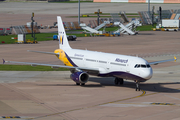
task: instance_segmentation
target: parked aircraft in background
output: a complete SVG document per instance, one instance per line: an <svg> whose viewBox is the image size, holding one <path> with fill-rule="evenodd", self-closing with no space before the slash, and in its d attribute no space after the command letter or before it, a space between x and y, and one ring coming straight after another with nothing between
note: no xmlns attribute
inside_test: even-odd
<svg viewBox="0 0 180 120"><path fill-rule="evenodd" d="M139 90L140 92L140 88L139 84L140 82L144 82L148 80L152 77L153 73L153 71L150 65L154 65L165 62L177 60L175 56L174 59L152 62L148 62L142 58L138 57L116 54L107 53L92 51L76 49L72 49L69 44L64 28L61 17L57 16L58 25L59 45L59 49L57 49L53 52L32 51L30 52L34 52L43 53L56 55L65 65L40 64L38 63L19 62L11 61L4 61L3 59L3 62L16 63L24 64L39 65L57 67L61 67L70 69L71 73L70 78L78 85L85 85L85 83L87 83L89 78L89 74L92 75L103 77L114 77L115 79L115 83L116 85L121 84L123 84L124 80L122 79L126 79L135 81L136 85L136 91Z"/></svg>

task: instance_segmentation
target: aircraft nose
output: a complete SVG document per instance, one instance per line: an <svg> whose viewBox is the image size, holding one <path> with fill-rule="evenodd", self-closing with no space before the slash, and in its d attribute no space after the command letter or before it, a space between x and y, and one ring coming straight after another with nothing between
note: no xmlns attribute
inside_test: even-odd
<svg viewBox="0 0 180 120"><path fill-rule="evenodd" d="M142 74L143 72L142 77L147 80L151 78L153 74L152 68L150 68L146 70L143 70Z"/></svg>

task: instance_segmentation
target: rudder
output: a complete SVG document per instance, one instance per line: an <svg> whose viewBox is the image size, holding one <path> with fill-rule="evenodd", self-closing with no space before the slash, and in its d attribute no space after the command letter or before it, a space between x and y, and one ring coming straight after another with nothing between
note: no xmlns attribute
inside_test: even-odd
<svg viewBox="0 0 180 120"><path fill-rule="evenodd" d="M60 16L57 16L58 28L58 32L59 46L60 49L66 49L71 48L69 45L69 44L66 34L62 20Z"/></svg>

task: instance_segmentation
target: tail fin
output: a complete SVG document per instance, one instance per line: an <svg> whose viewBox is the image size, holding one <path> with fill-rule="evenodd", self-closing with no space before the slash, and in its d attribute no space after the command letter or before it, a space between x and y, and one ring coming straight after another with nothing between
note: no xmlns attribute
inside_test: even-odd
<svg viewBox="0 0 180 120"><path fill-rule="evenodd" d="M60 49L63 49L66 48L64 49L71 48L69 45L69 44L66 34L63 24L62 20L60 16L57 16L58 28L58 32L59 46Z"/></svg>

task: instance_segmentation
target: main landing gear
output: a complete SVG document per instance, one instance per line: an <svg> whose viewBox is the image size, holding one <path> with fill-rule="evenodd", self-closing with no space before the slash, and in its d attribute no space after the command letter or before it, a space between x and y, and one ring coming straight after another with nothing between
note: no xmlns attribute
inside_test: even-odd
<svg viewBox="0 0 180 120"><path fill-rule="evenodd" d="M136 92L137 90L140 91L140 87L139 83L141 82L135 81L136 85Z"/></svg>
<svg viewBox="0 0 180 120"><path fill-rule="evenodd" d="M86 84L84 83L76 83L76 85L79 85L84 86Z"/></svg>
<svg viewBox="0 0 180 120"><path fill-rule="evenodd" d="M124 81L122 78L115 78L115 79L114 81L115 85L121 84L119 85L123 85Z"/></svg>
<svg viewBox="0 0 180 120"><path fill-rule="evenodd" d="M114 81L115 85L121 84L119 85L123 85L124 81L122 78L115 78L115 79ZM135 89L136 91L140 91L140 82L136 80L135 82L136 84L136 88Z"/></svg>

